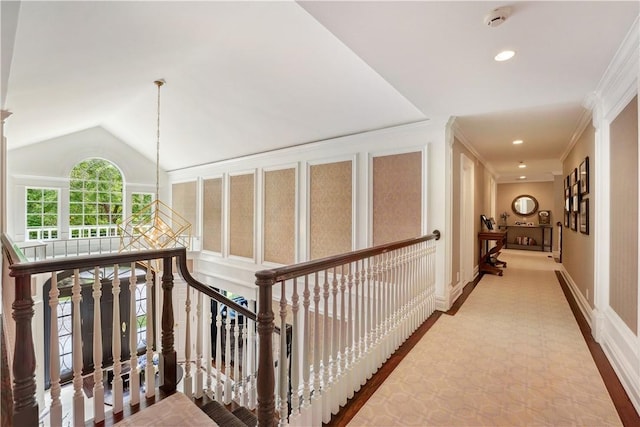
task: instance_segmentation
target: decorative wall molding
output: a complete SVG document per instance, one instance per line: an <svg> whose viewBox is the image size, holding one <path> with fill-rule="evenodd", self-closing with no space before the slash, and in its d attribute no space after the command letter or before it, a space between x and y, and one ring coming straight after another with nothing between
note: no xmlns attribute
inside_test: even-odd
<svg viewBox="0 0 640 427"><path fill-rule="evenodd" d="M638 91L638 80L640 56L638 53L640 50L640 15L634 22L630 30L618 49L598 85L595 92L601 101L602 113L602 118L612 120L628 103ZM590 101L588 96L586 103Z"/></svg>

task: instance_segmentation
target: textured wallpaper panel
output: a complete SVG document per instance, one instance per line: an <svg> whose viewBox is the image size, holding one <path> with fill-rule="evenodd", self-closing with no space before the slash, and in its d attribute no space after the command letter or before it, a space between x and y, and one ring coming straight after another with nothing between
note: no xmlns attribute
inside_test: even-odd
<svg viewBox="0 0 640 427"><path fill-rule="evenodd" d="M203 249L220 253L222 248L222 178L216 178L214 179L207 179L203 181L204 200L203 201Z"/></svg>
<svg viewBox="0 0 640 427"><path fill-rule="evenodd" d="M230 254L249 258L253 258L254 254L253 250L254 246L254 174L230 176L230 212L229 216L230 250Z"/></svg>
<svg viewBox="0 0 640 427"><path fill-rule="evenodd" d="M172 185L172 209L190 223L192 227L191 231L192 237L195 232L196 214L196 190L197 188L195 180L194 182L177 183Z"/></svg>
<svg viewBox="0 0 640 427"><path fill-rule="evenodd" d="M295 168L270 171L264 173L264 260L271 262L283 264L293 264L295 259Z"/></svg>
<svg viewBox="0 0 640 427"><path fill-rule="evenodd" d="M422 178L422 154L418 152L410 153L377 157L373 157L373 244L378 245L408 238L421 236Z"/></svg>
<svg viewBox="0 0 640 427"><path fill-rule="evenodd" d="M352 247L352 161L333 163L310 166L310 259L316 259L351 251Z"/></svg>
<svg viewBox="0 0 640 427"><path fill-rule="evenodd" d="M610 305L631 330L637 334L638 280L638 199L633 196L638 194L638 99L637 95L614 120L610 126L611 150L611 189L610 210L611 218L610 241L610 288L609 293ZM595 173L591 169L590 174ZM590 218L592 225L594 220Z"/></svg>

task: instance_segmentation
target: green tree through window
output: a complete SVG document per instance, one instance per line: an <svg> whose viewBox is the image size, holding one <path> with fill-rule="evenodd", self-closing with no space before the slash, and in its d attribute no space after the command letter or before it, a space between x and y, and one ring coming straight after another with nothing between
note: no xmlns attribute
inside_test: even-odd
<svg viewBox="0 0 640 427"><path fill-rule="evenodd" d="M69 222L71 238L117 236L117 226L122 222L123 208L123 182L122 175L116 166L108 161L101 159L88 159L77 164L70 173L70 213Z"/></svg>
<svg viewBox="0 0 640 427"><path fill-rule="evenodd" d="M42 240L58 238L58 199L59 193L57 189L37 188L26 188L26 240Z"/></svg>

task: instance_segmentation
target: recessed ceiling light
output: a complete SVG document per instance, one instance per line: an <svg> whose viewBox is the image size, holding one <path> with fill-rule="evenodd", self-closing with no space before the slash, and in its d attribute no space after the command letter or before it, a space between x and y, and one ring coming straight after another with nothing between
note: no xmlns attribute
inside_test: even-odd
<svg viewBox="0 0 640 427"><path fill-rule="evenodd" d="M523 142L523 140L514 140L512 143L512 144L517 145L522 144Z"/></svg>
<svg viewBox="0 0 640 427"><path fill-rule="evenodd" d="M526 164L521 163L517 166L520 168L526 168Z"/></svg>
<svg viewBox="0 0 640 427"><path fill-rule="evenodd" d="M526 176L521 176L518 178L522 180L526 179Z"/></svg>
<svg viewBox="0 0 640 427"><path fill-rule="evenodd" d="M506 61L512 58L515 54L515 52L511 50L506 50L497 54L494 58L495 60L499 62Z"/></svg>

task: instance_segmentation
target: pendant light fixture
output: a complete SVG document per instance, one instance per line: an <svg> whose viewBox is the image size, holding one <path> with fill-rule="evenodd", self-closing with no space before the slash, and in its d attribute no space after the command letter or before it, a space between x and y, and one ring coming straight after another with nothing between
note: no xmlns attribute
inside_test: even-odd
<svg viewBox="0 0 640 427"><path fill-rule="evenodd" d="M126 219L120 227L120 251L147 249L157 249L179 247L185 247L189 250L191 243L191 225L186 219L160 200L159 196L160 162L160 97L161 87L166 83L162 78L153 82L157 87L157 121L156 144L156 184L155 199L149 204L143 207Z"/></svg>

